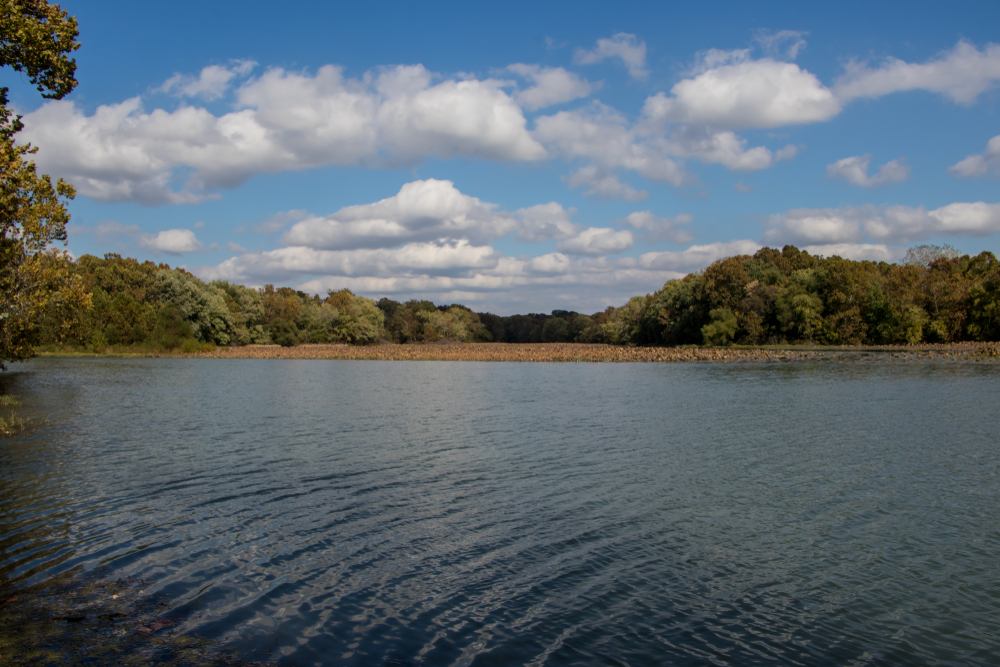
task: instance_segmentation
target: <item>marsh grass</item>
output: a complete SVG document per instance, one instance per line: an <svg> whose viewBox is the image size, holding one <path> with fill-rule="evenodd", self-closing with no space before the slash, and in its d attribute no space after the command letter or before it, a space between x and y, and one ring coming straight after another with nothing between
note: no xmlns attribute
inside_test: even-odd
<svg viewBox="0 0 1000 667"><path fill-rule="evenodd" d="M150 586L150 581L133 578L110 580L92 574L84 575L70 572L37 584L21 587L0 580L0 667L43 666L113 665L178 667L187 666L219 666L260 667L277 664L243 660L233 651L225 651L214 641L177 632L165 598L147 594L144 589Z"/></svg>
<svg viewBox="0 0 1000 667"><path fill-rule="evenodd" d="M5 394L0 396L0 408L4 409L4 413L0 414L0 436L10 436L25 430L32 422L23 418L16 413L13 409L21 406L21 403L16 396Z"/></svg>
<svg viewBox="0 0 1000 667"><path fill-rule="evenodd" d="M35 351L39 356L54 357L149 357L172 356L179 354L188 354L212 352L217 349L215 345L198 341L192 338L177 340L176 345L166 346L151 342L128 344L73 345L69 344L60 345L52 344L37 347Z"/></svg>

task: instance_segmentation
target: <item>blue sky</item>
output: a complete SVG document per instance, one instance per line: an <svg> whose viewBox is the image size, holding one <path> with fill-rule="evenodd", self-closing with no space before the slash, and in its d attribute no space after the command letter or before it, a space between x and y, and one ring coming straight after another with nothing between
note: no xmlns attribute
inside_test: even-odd
<svg viewBox="0 0 1000 667"><path fill-rule="evenodd" d="M948 243L966 252L996 251L1000 225L1000 6L995 3L757 3L433 3L301 3L286 8L263 2L133 3L92 1L62 3L80 21L79 88L62 102L44 102L17 74L3 72L43 171L76 184L69 248L75 255L111 252L185 267L204 278L290 286L318 293L345 287L365 296L457 302L503 314L564 308L593 313L726 256L791 243L819 254L894 261L916 243Z"/></svg>

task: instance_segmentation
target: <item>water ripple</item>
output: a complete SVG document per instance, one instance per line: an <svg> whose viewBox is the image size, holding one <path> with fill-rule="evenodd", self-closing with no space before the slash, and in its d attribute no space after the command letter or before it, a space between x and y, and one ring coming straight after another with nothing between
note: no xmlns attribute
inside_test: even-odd
<svg viewBox="0 0 1000 667"><path fill-rule="evenodd" d="M551 665L790 665L993 664L1000 663L997 568L1000 463L993 414L1000 392L1000 375L993 365L945 364L632 365L170 360L39 360L3 378L5 389L22 395L27 410L50 417L48 426L0 444L0 574L35 579L75 566L108 565L116 576L141 575L172 596L182 629L306 664Z"/></svg>

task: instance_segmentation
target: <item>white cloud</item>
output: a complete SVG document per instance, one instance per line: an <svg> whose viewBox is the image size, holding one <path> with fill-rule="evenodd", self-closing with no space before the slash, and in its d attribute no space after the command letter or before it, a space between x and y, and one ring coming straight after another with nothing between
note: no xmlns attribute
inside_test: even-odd
<svg viewBox="0 0 1000 667"><path fill-rule="evenodd" d="M616 230L612 228L596 228L592 227L580 231L576 236L560 241L557 247L560 252L575 255L606 255L619 253L631 248L633 244L633 237L630 231L622 230Z"/></svg>
<svg viewBox="0 0 1000 667"><path fill-rule="evenodd" d="M759 243L749 240L736 240L728 242L719 242L701 245L694 245L682 251L669 251L645 253L639 257L639 266L648 269L666 270L686 273L706 267L718 259L739 255L754 254L762 247Z"/></svg>
<svg viewBox="0 0 1000 667"><path fill-rule="evenodd" d="M292 280L305 274L333 274L345 276L366 276L386 278L397 276L428 275L446 276L464 274L471 270L494 268L500 256L490 246L474 246L465 241L447 243L411 243L398 248L382 248L350 250L324 250L299 246L291 246L268 251L249 253L225 261L216 267L202 267L198 274L207 279L217 278L248 283L277 280Z"/></svg>
<svg viewBox="0 0 1000 667"><path fill-rule="evenodd" d="M520 63L509 65L508 70L532 81L535 85L517 93L515 98L525 109L534 110L588 96L594 90L595 86L577 75L562 68L545 67Z"/></svg>
<svg viewBox="0 0 1000 667"><path fill-rule="evenodd" d="M112 244L125 248L134 244L155 254L161 252L173 255L203 251L204 247L198 239L193 231L185 229L174 229L161 231L156 234L144 234L138 225L126 225L116 221L111 220L101 222L94 228L77 225L72 225L70 231L73 235L93 233L103 244ZM227 245L231 251L238 247L240 252L245 252L240 246L232 243ZM216 246L212 249L220 249Z"/></svg>
<svg viewBox="0 0 1000 667"><path fill-rule="evenodd" d="M720 164L734 171L750 172L771 167L779 160L793 158L798 150L793 144L774 152L765 147L748 147L746 141L730 131L711 130L703 126L680 125L668 136L646 118L634 125L613 109L594 101L586 108L536 118L533 136L546 147L549 155L562 157L569 162L583 158L590 160L565 179L572 190L586 185L585 195L609 199L624 199L628 201L644 201L649 193L620 182L614 171L623 169L633 171L652 181L665 182L677 187L694 186L697 181L685 167L684 159L697 158L704 164Z"/></svg>
<svg viewBox="0 0 1000 667"><path fill-rule="evenodd" d="M753 191L753 186L748 184L744 184L742 181L738 181L733 187L734 190L741 193L747 194Z"/></svg>
<svg viewBox="0 0 1000 667"><path fill-rule="evenodd" d="M799 52L807 46L804 38L809 32L784 30L774 33L763 30L756 34L754 40L760 44L765 53L772 57L785 56L792 60L796 59Z"/></svg>
<svg viewBox="0 0 1000 667"><path fill-rule="evenodd" d="M897 247L891 247L884 244L844 244L809 245L801 248L813 255L827 257L838 256L845 259L849 259L857 261L894 262L900 259L905 253L905 249Z"/></svg>
<svg viewBox="0 0 1000 667"><path fill-rule="evenodd" d="M797 152L795 145L789 145L774 153L765 147L760 146L747 149L747 141L730 131L715 132L702 128L688 126L680 129L671 138L670 150L673 155L695 157L705 164L720 164L733 171L752 172L771 167L779 160L793 158Z"/></svg>
<svg viewBox="0 0 1000 667"><path fill-rule="evenodd" d="M835 209L796 209L768 217L763 241L770 245L780 246L788 243L811 246L861 243L866 237L878 243L909 243L925 240L931 236L984 236L1000 233L1000 205L981 202L961 203L951 204L929 211L923 207L895 206L878 207L874 206L846 207Z"/></svg>
<svg viewBox="0 0 1000 667"><path fill-rule="evenodd" d="M105 221L98 224L94 231L98 236L105 237L133 237L141 234L141 229L136 225L125 225L116 221Z"/></svg>
<svg viewBox="0 0 1000 667"><path fill-rule="evenodd" d="M398 67L381 75L375 83L384 97L377 114L382 149L390 151L397 159L413 161L428 156L450 158L455 156L476 157L503 162L512 161L531 161L545 157L545 151L525 131L525 119L518 105L501 89L503 82L494 80L447 80L430 87L425 69L420 65L407 68ZM399 86L399 79L406 79L406 88Z"/></svg>
<svg viewBox="0 0 1000 667"><path fill-rule="evenodd" d="M768 228L762 239L766 244L778 246L789 244L822 244L845 243L857 241L863 236L862 225L865 220L875 215L874 210L867 208L854 208L847 207L838 209L816 209L800 208L767 217Z"/></svg>
<svg viewBox="0 0 1000 667"><path fill-rule="evenodd" d="M1000 176L1000 134L989 140L985 151L981 154L973 154L949 168L948 172L957 177L969 178L986 176L991 170L995 176Z"/></svg>
<svg viewBox="0 0 1000 667"><path fill-rule="evenodd" d="M667 240L679 244L690 243L693 239L692 233L686 229L678 229L678 225L686 225L692 223L693 217L687 214L682 214L672 218L655 215L649 210L634 212L625 217L622 222L636 229L646 233L649 241L654 242L661 240Z"/></svg>
<svg viewBox="0 0 1000 667"><path fill-rule="evenodd" d="M825 121L837 115L841 109L840 101L812 74L793 63L781 62L769 58L745 60L746 51L726 52L712 51L702 59L708 68L692 78L684 79L673 86L669 96L661 92L647 99L642 113L653 124L668 122L685 123L730 129L751 128L767 128Z"/></svg>
<svg viewBox="0 0 1000 667"><path fill-rule="evenodd" d="M431 299L439 303L461 302L479 309L503 313L546 311L556 307L595 313L609 305L620 305L636 294L649 292L658 288L667 280L680 277L684 274L676 270L642 266L637 258L627 257L612 259L602 256L571 256L560 251L533 258L515 258L502 255L488 246L474 246L463 241L449 244L411 244L401 248L336 251L291 247L233 257L215 266L194 267L192 271L204 280L223 279L252 285L297 283L297 289L317 293L345 287L372 298L387 296L399 300L412 298Z"/></svg>
<svg viewBox="0 0 1000 667"><path fill-rule="evenodd" d="M596 86L566 69L519 63L506 69L534 83L524 90L512 89L512 82L463 76L443 78L418 65L387 67L347 79L340 67L327 65L312 73L270 69L235 88L233 111L220 115L184 103L175 110L144 109L140 97L101 107L89 115L71 101L51 101L25 116L24 138L41 148L35 159L42 170L73 182L81 194L105 202L130 201L148 204L193 204L220 196L214 191L238 186L254 175L329 166L402 167L433 157L477 159L523 164L558 157L573 165L567 183L593 197L642 201L648 192L624 181L627 170L653 181L686 188L698 184L685 165L691 159L741 172L757 171L794 156L798 148L792 144L779 149L750 145L733 130L818 122L835 117L847 100L916 88L941 92L965 104L1000 81L1000 46L991 43L981 50L965 41L935 60L916 65L893 59L874 67L853 62L831 90L799 65L777 59L796 56L804 43L799 32L785 31L756 38L770 56L753 60L750 49L703 51L694 70L667 92L648 97L637 123L601 103L536 118L530 132L524 112L590 95ZM187 96L218 97L251 71L252 61L205 67L197 76L173 76L161 89ZM620 33L575 56L581 64L612 57L621 58L637 76L645 71L645 45L629 34ZM900 180L906 167L893 161L874 177L851 163L832 167L833 174L870 187ZM957 176L981 175L991 169L992 147L981 156L970 156L950 169Z"/></svg>
<svg viewBox="0 0 1000 667"><path fill-rule="evenodd" d="M159 87L156 92L172 93L179 96L200 97L208 101L220 98L226 93L234 79L248 75L258 63L251 60L233 60L229 66L212 65L203 68L198 77L176 73Z"/></svg>
<svg viewBox="0 0 1000 667"><path fill-rule="evenodd" d="M605 38L598 39L595 48L591 50L577 49L574 54L574 63L586 65L598 63L608 58L619 58L628 69L630 76L637 79L645 78L650 72L645 66L646 52L646 42L639 42L634 34L618 33L609 39Z"/></svg>
<svg viewBox="0 0 1000 667"><path fill-rule="evenodd" d="M434 84L432 74L420 66L388 68L373 79L345 80L339 67L324 66L311 76L272 68L237 91L238 110L216 117L203 108L183 106L172 112L158 109L146 114L139 98L100 107L88 117L71 101L52 101L25 116L24 138L41 148L36 159L41 169L72 181L81 194L103 201L136 201L148 204L196 203L212 196L205 191L238 186L252 175L330 165L370 165L413 163L427 157L478 157L498 161L532 161L546 157L545 150L528 134L520 107L502 89L503 81L447 80ZM178 191L174 178L184 168L193 172Z"/></svg>
<svg viewBox="0 0 1000 667"><path fill-rule="evenodd" d="M332 166L399 167L430 158L479 158L500 162L534 162L556 156L577 163L567 181L591 196L641 201L648 193L620 180L619 170L633 171L648 179L681 187L697 183L683 163L690 158L740 171L761 170L795 154L795 145L774 152L764 147L748 147L746 141L726 129L705 130L718 116L674 113L692 100L681 81L675 88L678 98L650 97L641 123L632 123L611 108L595 103L587 108L540 117L530 133L522 109L535 109L589 95L596 86L564 69L517 63L507 69L535 83L523 91L507 92L511 82L470 77L442 79L420 65L387 67L354 79L344 77L341 67L326 65L313 74L273 68L239 86L234 93L236 110L218 116L201 107L183 105L174 110L145 110L139 97L100 107L89 116L72 101L53 101L26 115L23 137L41 148L36 158L41 169L74 182L81 194L105 202L130 201L151 205L192 204L219 197L215 190L237 187L256 174ZM173 77L163 89L203 97L220 95L254 65L242 61L228 66L209 66L197 77ZM699 82L735 67L761 67L764 61L742 61L732 52L708 52L702 60L714 68L687 82ZM622 35L602 41L601 54L621 53L635 65L641 45ZM670 137L655 126L670 119L696 125L673 126ZM785 63L770 62L772 67L789 67L811 81L813 76ZM724 113L744 114L739 103Z"/></svg>
<svg viewBox="0 0 1000 667"><path fill-rule="evenodd" d="M890 57L875 69L855 60L848 64L832 89L823 85L816 76L795 64L770 57L752 59L750 49L726 51L713 49L701 53L689 76L673 86L669 95L662 92L647 99L643 111L647 124L653 126L669 123L679 123L723 129L766 128L826 121L839 114L844 104L858 97L878 97L899 91L920 89L943 94L961 104L971 104L981 93L994 87L1000 80L1000 45L990 44L981 50L963 40L951 51L928 63L914 64ZM803 46L802 33L783 31L774 35L762 34L756 39L772 57L781 53L793 59Z"/></svg>
<svg viewBox="0 0 1000 667"><path fill-rule="evenodd" d="M462 194L451 181L429 179L405 184L396 195L372 204L348 206L329 216L308 218L293 225L281 240L285 244L334 250L339 249L388 247L443 238L467 239L480 244L517 230L520 224L512 215L497 212L494 204L483 203L477 198Z"/></svg>
<svg viewBox="0 0 1000 667"><path fill-rule="evenodd" d="M637 190L629 185L620 181L614 174L595 165L588 165L578 170L564 179L570 188L574 190L585 186L584 196L605 199L620 199L634 202L645 201L648 197L648 191L642 190Z"/></svg>
<svg viewBox="0 0 1000 667"><path fill-rule="evenodd" d="M853 61L846 66L844 74L835 81L834 90L838 98L844 101L863 97L874 98L897 92L912 90L924 90L941 94L962 105L972 104L980 94L996 86L1000 79L1000 45L989 43L982 51L963 39L950 51L937 58L921 64L908 63L896 58L887 58L877 67L869 67L866 62Z"/></svg>
<svg viewBox="0 0 1000 667"><path fill-rule="evenodd" d="M606 227L583 228L572 222L573 211L555 202L522 208L510 213L458 191L449 181L428 181L408 183L396 195L373 203L345 207L331 216L300 219L281 240L289 245L272 250L251 252L236 244L229 244L234 256L216 265L191 268L201 279L224 279L249 285L288 284L317 293L345 287L371 297L429 298L438 302L460 302L496 312L534 312L558 307L592 312L623 303L636 294L649 292L686 271L703 267L722 256L746 251L750 242L697 246L673 253L648 254L642 257L609 257L633 247L634 232ZM624 220L647 239L658 235L685 244L685 232L679 228L691 222L690 216L662 217L643 210ZM536 257L510 257L494 249L488 242L500 233L511 233L524 242L558 240L558 250ZM188 230L175 230L141 240L163 252L189 252L198 247L194 234L167 238ZM382 229L393 223L400 233L381 237L361 248L359 241L372 239L371 228ZM134 234L138 230L112 225L115 229ZM418 240L424 228L433 240Z"/></svg>
<svg viewBox="0 0 1000 667"><path fill-rule="evenodd" d="M894 206L886 207L881 217L869 221L865 228L873 239L883 241L910 242L924 239L932 235L963 236L986 236L1000 232L1000 204L990 204L982 202L954 203L927 212L923 207Z"/></svg>
<svg viewBox="0 0 1000 667"><path fill-rule="evenodd" d="M520 209L514 212L520 223L517 234L517 239L526 242L536 242L549 240L569 238L577 233L579 227L571 222L571 217L577 210L572 208L565 209L555 201Z"/></svg>
<svg viewBox="0 0 1000 667"><path fill-rule="evenodd" d="M294 209L288 211L276 213L270 216L265 220L252 226L251 229L255 232L268 234L278 232L285 228L288 224L297 222L313 216L307 211L299 209Z"/></svg>
<svg viewBox="0 0 1000 667"><path fill-rule="evenodd" d="M576 186L604 181L612 169L620 168L632 170L649 179L679 186L690 184L694 180L681 164L670 158L665 145L640 139L624 117L608 107L596 103L586 110L564 111L537 119L534 136L554 154L568 159L589 158L594 168L583 172L575 180L571 177L570 182ZM619 191L637 197L632 189ZM598 186L593 192L599 196L602 190Z"/></svg>
<svg viewBox="0 0 1000 667"><path fill-rule="evenodd" d="M156 235L140 234L137 238L137 242L140 247L154 252L162 252L173 255L203 251L205 249L191 230L181 229L172 229L158 232Z"/></svg>
<svg viewBox="0 0 1000 667"><path fill-rule="evenodd" d="M831 178L840 178L851 184L867 188L884 186L905 181L910 173L910 168L904 164L904 158L898 158L887 163L880 168L878 174L869 177L867 172L872 154L866 154L841 159L827 166L826 175Z"/></svg>

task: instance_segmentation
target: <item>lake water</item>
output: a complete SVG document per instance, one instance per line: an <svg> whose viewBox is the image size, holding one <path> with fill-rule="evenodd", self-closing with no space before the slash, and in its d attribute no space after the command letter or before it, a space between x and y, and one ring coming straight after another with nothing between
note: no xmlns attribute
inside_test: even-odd
<svg viewBox="0 0 1000 667"><path fill-rule="evenodd" d="M1000 665L1000 365L971 363L655 364L564 364L136 359L43 359L15 367L0 382L49 424L0 443L0 572L37 579L73 567L107 565L113 576L142 575L171 596L177 627L301 665Z"/></svg>

